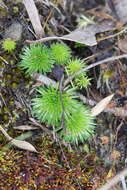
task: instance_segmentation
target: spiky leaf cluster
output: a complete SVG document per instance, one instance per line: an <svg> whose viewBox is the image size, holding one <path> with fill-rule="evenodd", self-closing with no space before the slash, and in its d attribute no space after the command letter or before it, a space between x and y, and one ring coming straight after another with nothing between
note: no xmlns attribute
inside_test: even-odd
<svg viewBox="0 0 127 190"><path fill-rule="evenodd" d="M75 58L77 59L73 59L69 61L67 67L67 72L70 74L68 75L73 74L79 71L85 67L84 62L82 60ZM82 73L76 76L74 80L74 83L80 88L84 87L87 88L90 84L90 80L92 79L88 78L88 77L85 71L84 73Z"/></svg>
<svg viewBox="0 0 127 190"><path fill-rule="evenodd" d="M44 73L49 72L50 72L54 62L52 57L51 54L50 50L46 46L38 45L32 45L29 47L25 47L23 51L23 54L19 57L21 57L21 61L20 66L21 67L26 70L26 73L30 74L34 72Z"/></svg>
<svg viewBox="0 0 127 190"><path fill-rule="evenodd" d="M60 126L61 129L61 120L64 119L64 126L60 132L62 136L66 141L78 144L79 141L83 142L85 140L93 133L94 127L92 123L93 119L89 110L82 104L75 98L77 98L74 94L74 90L70 89L65 91L60 92L59 89L55 89L52 87L45 87L37 89L39 96L33 99L32 102L33 113L40 122L48 123L48 126L55 126L58 131ZM69 75L73 74L81 70L84 66L84 62L79 59L74 59L70 60L71 56L71 51L69 47L64 44L59 43L55 43L49 49L47 46L37 45L33 45L29 47L24 48L23 53L21 56L21 61L20 66L25 69L27 73L32 74L30 73L36 72L43 73L50 72L53 66L53 64L57 64L62 65L62 64L67 65L66 69ZM80 75L76 76L74 80L74 84L80 87L86 87L90 84L90 80L85 73L81 73ZM63 117L64 114L64 118Z"/></svg>
<svg viewBox="0 0 127 190"><path fill-rule="evenodd" d="M41 122L47 122L48 125L54 125L58 126L59 123L61 119L62 113L62 107L61 98L63 102L65 113L68 114L73 110L75 109L75 104L76 104L72 97L74 97L72 92L70 91L69 91L62 93L62 97L61 96L60 98L60 94L59 90L55 89L51 87L47 88L41 88L37 91L41 94L40 95L39 97L32 100L33 112L36 116Z"/></svg>
<svg viewBox="0 0 127 190"><path fill-rule="evenodd" d="M61 43L54 43L53 45L52 43L51 50L52 54L56 64L61 64L59 65L66 64L67 62L71 57L71 52L70 48L66 45Z"/></svg>
<svg viewBox="0 0 127 190"><path fill-rule="evenodd" d="M73 74L79 71L83 68L83 61L79 59L76 58L76 59L69 60L67 67L67 69L69 73L69 74Z"/></svg>
<svg viewBox="0 0 127 190"><path fill-rule="evenodd" d="M64 139L69 142L78 144L79 141L82 142L90 137L94 132L94 130L93 117L92 117L90 112L89 109L82 105L80 105L80 107L68 117L66 119L66 126L67 126L66 130L66 134L64 135Z"/></svg>
<svg viewBox="0 0 127 190"><path fill-rule="evenodd" d="M78 27L81 28L85 28L86 26L90 24L94 24L94 17L92 17L90 18L83 15L82 15L77 19Z"/></svg>
<svg viewBox="0 0 127 190"><path fill-rule="evenodd" d="M6 51L11 52L15 49L16 46L16 42L8 38L9 39L5 39L2 44L2 48Z"/></svg>
<svg viewBox="0 0 127 190"><path fill-rule="evenodd" d="M33 113L37 118L39 120L42 122L46 122L48 125L59 126L60 126L61 122L62 114L64 110L65 129L65 134L63 131L63 135L66 141L74 143L78 143L78 141L82 141L85 139L89 138L89 137L93 131L92 118L90 113L81 103L76 100L72 90L65 91L62 95L62 102L61 101L60 92L56 89L55 89L51 87L49 88L41 88L37 91L40 93L40 96L32 100L33 112ZM63 110L62 103L65 109Z"/></svg>
<svg viewBox="0 0 127 190"><path fill-rule="evenodd" d="M90 84L91 78L90 78L85 74L81 73L80 75L75 78L75 81L76 85L80 88L84 88L82 87L87 88Z"/></svg>

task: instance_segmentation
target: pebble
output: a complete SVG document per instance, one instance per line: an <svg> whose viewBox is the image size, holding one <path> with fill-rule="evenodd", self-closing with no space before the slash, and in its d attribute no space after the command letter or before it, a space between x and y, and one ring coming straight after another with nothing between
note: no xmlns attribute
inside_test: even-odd
<svg viewBox="0 0 127 190"><path fill-rule="evenodd" d="M21 40L22 33L23 29L22 25L18 22L15 22L11 24L6 30L3 36L5 40L6 39L9 38L15 41L17 41Z"/></svg>

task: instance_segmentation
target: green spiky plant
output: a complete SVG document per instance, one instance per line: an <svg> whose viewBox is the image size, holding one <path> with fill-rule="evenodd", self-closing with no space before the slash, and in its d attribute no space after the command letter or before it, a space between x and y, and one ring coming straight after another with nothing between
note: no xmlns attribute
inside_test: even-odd
<svg viewBox="0 0 127 190"><path fill-rule="evenodd" d="M84 28L90 24L94 24L94 17L91 17L91 18L84 15L80 15L80 16L77 20L78 27L80 28Z"/></svg>
<svg viewBox="0 0 127 190"><path fill-rule="evenodd" d="M62 105L60 95L60 93L58 89L55 89L51 87L47 88L41 88L38 90L37 90L40 94L40 96L39 97L32 100L33 112L41 122L47 122L49 126L50 125L53 125L58 126L60 122L62 114ZM76 102L73 100L74 94L73 96L72 90L67 90L67 91L62 93L62 99L64 106L64 110L66 114L69 114L71 110L75 110L75 106Z"/></svg>
<svg viewBox="0 0 127 190"><path fill-rule="evenodd" d="M12 40L9 38L7 39L5 39L2 44L2 48L6 51L11 52L16 48L16 42Z"/></svg>
<svg viewBox="0 0 127 190"><path fill-rule="evenodd" d="M85 62L80 59L76 58L75 59L71 59L68 63L67 67L66 68L67 73L70 75L75 73L79 71L85 67L84 63ZM90 84L90 80L92 80L88 77L86 72L85 72L83 73L82 73L78 75L74 78L74 85L78 86L80 88L85 87L83 88L87 88Z"/></svg>
<svg viewBox="0 0 127 190"><path fill-rule="evenodd" d="M91 115L90 110L86 107L83 105L81 103L79 107L67 117L66 118L66 131L63 138L64 138L65 141L74 143L78 144L78 142L83 142L89 138L94 132L94 128L93 117Z"/></svg>
<svg viewBox="0 0 127 190"><path fill-rule="evenodd" d="M67 64L68 60L71 58L71 50L67 45L60 43L55 43L51 45L51 51L56 64L61 64L59 65Z"/></svg>
<svg viewBox="0 0 127 190"><path fill-rule="evenodd" d="M43 87L36 90L39 94L37 98L32 99L32 104L33 114L40 122L44 122L49 126L54 126L56 131L61 129L59 133L67 142L76 143L77 145L80 140L82 142L90 137L94 130L93 119L89 110L86 106L80 103L77 98L74 94L75 90L70 88L64 89L61 93L59 88L47 87ZM23 53L20 57L21 57L21 61L20 66L25 69L27 73L31 74L33 72L45 73L50 72L54 64L62 65L66 66L66 69L69 74L70 75L84 68L84 62L79 59L71 59L71 50L67 45L59 43L55 43L49 48L45 46L39 45L32 45L29 47L24 48ZM75 86L83 87L87 87L90 83L90 79L88 78L86 73L79 74L74 80ZM61 124L62 118L64 114L64 128Z"/></svg>
<svg viewBox="0 0 127 190"><path fill-rule="evenodd" d="M65 123L65 124L64 128L61 133L65 141L78 144L79 141L83 142L85 140L89 138L93 133L94 127L93 123L93 119L89 110L82 104L78 101L76 99L73 89L70 89L62 93L62 102L61 101L60 93L58 89L54 89L53 87L48 87L50 88L43 87L45 88L41 88L37 91L40 93L40 96L32 100L33 113L37 118L38 120L42 122L46 122L49 126L53 126L60 127L61 123L61 120L63 111L64 111L65 119L64 117ZM63 110L62 105L63 102L64 109L65 110Z"/></svg>
<svg viewBox="0 0 127 190"><path fill-rule="evenodd" d="M50 49L46 46L38 45L32 45L29 47L25 47L23 50L23 54L20 56L21 60L20 67L21 67L26 70L26 73L30 74L34 72L44 73L49 72L50 72L52 68L54 63L53 58L52 58Z"/></svg>

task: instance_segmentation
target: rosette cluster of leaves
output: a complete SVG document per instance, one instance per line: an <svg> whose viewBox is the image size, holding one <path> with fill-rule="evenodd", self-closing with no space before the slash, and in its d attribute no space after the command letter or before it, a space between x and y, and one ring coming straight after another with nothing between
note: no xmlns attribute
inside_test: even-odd
<svg viewBox="0 0 127 190"><path fill-rule="evenodd" d="M33 99L32 102L33 115L41 122L45 123L49 126L54 126L57 132L60 128L60 134L66 141L78 144L79 140L82 142L90 137L94 130L93 119L89 110L86 106L79 102L74 94L74 89L67 88L60 92L59 88L57 89L50 87L42 87L37 90L39 96ZM44 45L32 45L23 49L23 54L19 57L21 57L21 61L20 66L25 69L28 74L30 74L34 72L38 72L42 74L46 74L47 72L51 72L54 65L58 65L66 67L66 70L69 75L73 74L85 67L83 60L71 58L72 56L71 49L67 45L60 43L53 43L50 48ZM88 78L86 73L83 73L75 77L74 82L75 87L87 87L90 83L90 79ZM64 119L64 127L60 125L62 124L62 119Z"/></svg>
<svg viewBox="0 0 127 190"><path fill-rule="evenodd" d="M73 89L70 89L62 93L62 102L61 100L61 96L59 90L52 87L47 88L46 87L42 88L41 88L37 91L40 93L39 97L33 99L32 102L33 109L33 113L37 118L39 120L42 122L46 122L49 126L56 126L56 128L62 127L61 126L61 122L63 111L64 111L64 117L65 123L64 127L61 132L61 134L66 141L69 142L78 144L79 141L83 142L85 140L89 138L93 133L94 127L93 122L93 118L88 108L87 108L82 104L78 101L76 99ZM64 110L63 109L64 106Z"/></svg>
<svg viewBox="0 0 127 190"><path fill-rule="evenodd" d="M80 103L75 111L71 113L67 118L66 116L66 133L64 135L64 139L68 142L70 142L78 144L78 142L83 142L89 138L94 132L94 128L93 117L92 117L89 109Z"/></svg>
<svg viewBox="0 0 127 190"><path fill-rule="evenodd" d="M37 91L41 94L40 95L38 98L33 99L33 104L32 102L33 108L33 112L41 122L47 122L48 125L53 125L57 126L60 124L62 113L62 106L60 94L59 90L55 89L51 87L47 88L41 88ZM75 103L73 99L73 95L69 89L67 92L63 92L62 95L62 99L64 107L64 110L67 115L68 115L71 110L75 109Z"/></svg>
<svg viewBox="0 0 127 190"><path fill-rule="evenodd" d="M71 51L69 47L67 45L59 43L54 43L51 47L51 48L46 47L48 46L42 45L32 45L29 47L25 47L21 56L19 57L21 58L20 67L21 67L26 70L26 73L30 74L34 72L44 73L51 72L51 70L54 64L58 64L63 65L61 64L66 64L69 59L70 59L71 55Z"/></svg>
<svg viewBox="0 0 127 190"><path fill-rule="evenodd" d="M51 53L47 46L37 45L32 45L29 47L25 47L23 50L23 54L20 56L21 60L20 66L27 71L25 72L29 74L30 74L34 72L44 73L49 72L50 72L54 62L52 57L51 54Z"/></svg>
<svg viewBox="0 0 127 190"><path fill-rule="evenodd" d="M67 72L70 76L71 75L79 71L85 67L84 62L82 60L75 58L77 59L71 59L68 63L67 68L66 66L67 70ZM74 79L74 85L78 86L80 88L85 87L83 88L87 88L90 84L90 80L92 80L88 77L86 72L84 72L78 75L76 75L76 77Z"/></svg>
<svg viewBox="0 0 127 190"><path fill-rule="evenodd" d="M67 45L60 43L54 43L51 47L52 54L56 64L61 64L59 65L67 64L68 61L71 57L71 50Z"/></svg>

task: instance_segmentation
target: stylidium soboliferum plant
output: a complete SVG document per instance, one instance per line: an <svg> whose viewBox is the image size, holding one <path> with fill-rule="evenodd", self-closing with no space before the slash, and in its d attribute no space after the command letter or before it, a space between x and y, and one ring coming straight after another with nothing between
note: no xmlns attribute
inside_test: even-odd
<svg viewBox="0 0 127 190"><path fill-rule="evenodd" d="M93 118L91 115L90 111L87 107L77 100L78 96L75 96L75 90L78 86L79 88L86 87L90 84L90 80L86 73L82 73L74 79L74 84L75 88L67 87L61 91L59 87L54 89L52 86L48 87L44 86L37 89L38 94L36 98L32 99L32 113L39 121L47 124L48 127L53 126L53 127L65 141L78 144L79 142L83 142L89 138L94 132ZM51 45L51 49L43 45L34 45L27 47L23 49L23 54L19 57L21 57L20 67L26 70L27 73L30 74L33 72L38 72L44 74L51 72L54 65L62 65L68 73L65 73L65 78L67 74L72 74L80 70L85 67L83 61L77 58L73 58L71 50L67 45L60 43L55 43ZM64 125L60 125L62 120L64 120Z"/></svg>
<svg viewBox="0 0 127 190"><path fill-rule="evenodd" d="M50 72L53 66L54 61L53 60L52 55L51 57L51 52L49 48L46 47L48 46L32 45L29 47L25 47L23 50L23 54L20 56L21 60L20 66L27 71L25 72L29 74L30 74L34 72L44 73L49 72Z"/></svg>
<svg viewBox="0 0 127 190"><path fill-rule="evenodd" d="M71 50L67 45L60 43L55 43L51 45L51 49L52 55L54 59L56 64L58 64L62 65L67 64L68 61L71 57Z"/></svg>
<svg viewBox="0 0 127 190"><path fill-rule="evenodd" d="M84 63L81 59L75 58L74 58L69 61L67 67L66 65L66 70L69 75L71 75L79 71L85 67ZM78 86L80 88L84 88L82 87L87 88L90 84L90 80L92 80L88 77L86 72L85 72L83 73L82 73L74 78L74 82L75 86Z"/></svg>

